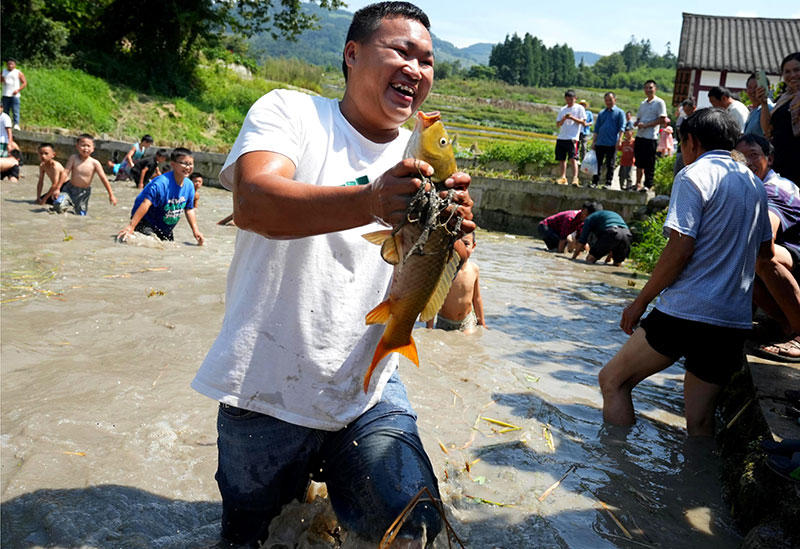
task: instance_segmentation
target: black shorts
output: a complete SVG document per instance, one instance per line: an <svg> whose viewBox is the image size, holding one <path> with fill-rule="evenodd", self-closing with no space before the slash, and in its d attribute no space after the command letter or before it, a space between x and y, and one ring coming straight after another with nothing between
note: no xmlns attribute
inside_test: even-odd
<svg viewBox="0 0 800 549"><path fill-rule="evenodd" d="M142 220L137 224L134 230L143 234L150 236L155 236L161 240L170 241L174 241L174 237L172 231L166 233L160 230L146 221Z"/></svg>
<svg viewBox="0 0 800 549"><path fill-rule="evenodd" d="M800 253L794 247L788 246L783 246L789 253L792 258L793 263L791 271L795 278L796 279L800 280ZM783 245L779 243L775 244Z"/></svg>
<svg viewBox="0 0 800 549"><path fill-rule="evenodd" d="M19 165L15 165L7 170L1 171L0 174L0 179L9 178L19 178Z"/></svg>
<svg viewBox="0 0 800 549"><path fill-rule="evenodd" d="M614 226L606 229L601 233L594 244L590 248L590 255L599 260L610 252L615 263L621 263L629 256L632 237L630 230L625 227Z"/></svg>
<svg viewBox="0 0 800 549"><path fill-rule="evenodd" d="M676 361L685 356L684 369L703 381L717 385L724 386L743 365L743 349L748 330L725 327L673 317L654 308L641 322L648 344L656 351Z"/></svg>
<svg viewBox="0 0 800 549"><path fill-rule="evenodd" d="M577 158L577 141L573 140L565 140L559 139L556 141L555 154L556 161L563 161L569 159L573 159Z"/></svg>
<svg viewBox="0 0 800 549"><path fill-rule="evenodd" d="M655 165L657 145L657 140L645 138L636 137L634 143L634 154L636 167L645 170L650 170L654 169Z"/></svg>

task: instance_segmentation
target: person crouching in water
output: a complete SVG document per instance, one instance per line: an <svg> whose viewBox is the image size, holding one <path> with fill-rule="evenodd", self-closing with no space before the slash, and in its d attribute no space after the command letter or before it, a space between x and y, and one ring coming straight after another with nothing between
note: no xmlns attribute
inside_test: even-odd
<svg viewBox="0 0 800 549"><path fill-rule="evenodd" d="M459 330L469 334L479 325L486 328L479 281L479 267L476 263L468 261L477 246L474 233L468 233L461 238L465 251L461 254L462 260L445 301L437 314L435 328L450 331ZM433 328L434 321L432 319L426 323L426 328Z"/></svg>
<svg viewBox="0 0 800 549"><path fill-rule="evenodd" d="M137 197L132 208L130 223L118 233L117 239L124 242L134 231L157 237L162 240L173 241L173 229L181 217L181 213L185 210L187 220L199 245L204 244L204 237L198 230L194 207L195 188L187 176L192 172L194 165L191 151L184 148L175 148L170 155L170 163L172 170L155 178L147 184Z"/></svg>
<svg viewBox="0 0 800 549"><path fill-rule="evenodd" d="M730 153L739 138L739 124L722 109L700 109L680 125L682 154L686 165L675 178L664 228L668 241L650 279L634 301L623 312L620 327L630 338L599 373L599 383L603 397L603 418L608 423L625 426L635 423L631 391L639 383L685 356L684 396L686 425L689 436L713 436L717 397L732 375L742 367L743 345L752 323L752 299L756 262L772 259L772 234L768 213L767 195L762 183L746 166L732 159ZM648 305L657 296L655 308L638 324Z"/></svg>

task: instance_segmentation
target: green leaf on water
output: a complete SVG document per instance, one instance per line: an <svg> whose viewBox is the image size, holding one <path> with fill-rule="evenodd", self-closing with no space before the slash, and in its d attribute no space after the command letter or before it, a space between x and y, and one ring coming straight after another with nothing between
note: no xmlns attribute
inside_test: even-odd
<svg viewBox="0 0 800 549"><path fill-rule="evenodd" d="M540 380L540 378L538 377L532 376L528 374L525 374L525 377L528 381L533 382L539 382Z"/></svg>
<svg viewBox="0 0 800 549"><path fill-rule="evenodd" d="M474 482L481 485L485 484L486 480L486 477L484 476L476 476L478 477L473 477L473 482Z"/></svg>
<svg viewBox="0 0 800 549"><path fill-rule="evenodd" d="M73 236L68 234L67 234L66 230L62 229L62 232L63 230L65 237L64 235L63 241L66 242L73 240Z"/></svg>

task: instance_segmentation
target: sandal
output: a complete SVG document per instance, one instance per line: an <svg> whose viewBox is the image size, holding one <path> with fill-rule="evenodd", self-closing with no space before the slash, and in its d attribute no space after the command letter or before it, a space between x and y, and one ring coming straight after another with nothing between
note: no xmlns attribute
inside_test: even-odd
<svg viewBox="0 0 800 549"><path fill-rule="evenodd" d="M790 457L796 452L800 452L800 440L796 439L784 439L779 442L772 440L762 440L760 444L762 450L771 455L780 455Z"/></svg>
<svg viewBox="0 0 800 549"><path fill-rule="evenodd" d="M776 455L769 456L766 461L767 466L775 473L784 478L791 481L800 483L800 452L796 452L791 457Z"/></svg>
<svg viewBox="0 0 800 549"><path fill-rule="evenodd" d="M753 349L753 354L760 357L779 362L792 363L800 363L800 336L797 336L785 342L761 345Z"/></svg>

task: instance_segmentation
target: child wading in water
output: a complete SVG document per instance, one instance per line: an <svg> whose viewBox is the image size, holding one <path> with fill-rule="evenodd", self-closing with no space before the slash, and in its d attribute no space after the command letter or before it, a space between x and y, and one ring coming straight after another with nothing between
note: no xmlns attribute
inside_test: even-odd
<svg viewBox="0 0 800 549"><path fill-rule="evenodd" d="M36 192L36 204L44 204L42 192L45 174L51 180L51 188L57 184L64 169L63 165L55 159L56 155L55 150L53 145L49 143L43 143L38 146L37 153L40 161L39 170L39 175Z"/></svg>
<svg viewBox="0 0 800 549"><path fill-rule="evenodd" d="M466 235L461 239L466 251L462 256L462 262L458 270L447 297L436 318L436 328L451 331L458 330L468 333L474 331L477 325L487 327L485 323L482 299L480 294L479 279L479 266L474 262L470 262L469 259L477 244L473 232ZM433 328L433 319L427 322L427 328Z"/></svg>
<svg viewBox="0 0 800 549"><path fill-rule="evenodd" d="M75 213L82 216L87 214L89 200L91 193L91 182L95 175L100 178L108 193L110 204L116 205L117 201L107 178L99 161L91 157L95 147L94 138L88 134L81 134L78 138L76 144L77 153L70 157L56 184L40 199L42 203L52 203L54 210L58 213L66 212L69 206L73 206Z"/></svg>

